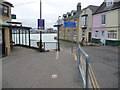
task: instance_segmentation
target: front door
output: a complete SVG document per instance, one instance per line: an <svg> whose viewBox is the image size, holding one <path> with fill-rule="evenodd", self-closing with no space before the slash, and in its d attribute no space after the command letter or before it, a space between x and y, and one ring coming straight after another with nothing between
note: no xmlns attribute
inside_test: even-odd
<svg viewBox="0 0 120 90"><path fill-rule="evenodd" d="M89 32L89 42L91 42L91 32Z"/></svg>
<svg viewBox="0 0 120 90"><path fill-rule="evenodd" d="M0 57L4 55L5 55L5 47L4 34L4 30L0 29Z"/></svg>

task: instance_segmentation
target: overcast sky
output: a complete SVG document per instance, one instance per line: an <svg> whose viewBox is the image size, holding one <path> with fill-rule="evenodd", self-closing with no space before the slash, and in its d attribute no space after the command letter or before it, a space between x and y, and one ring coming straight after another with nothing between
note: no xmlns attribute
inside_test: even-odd
<svg viewBox="0 0 120 90"><path fill-rule="evenodd" d="M84 8L88 6L89 5L95 5L99 6L104 0L42 0L42 19L45 19L45 26L46 28L50 28L54 25L58 18L58 16L62 16L63 14L67 14L66 13L71 11L72 10L76 10L77 3L80 2L81 2L82 9L83 8ZM14 5L14 8L12 8L12 14L16 14L17 16L16 22L17 21L19 21L23 23L23 25L29 26L35 28L37 28L37 19L41 16L39 15L40 11L40 0L6 0L10 2Z"/></svg>

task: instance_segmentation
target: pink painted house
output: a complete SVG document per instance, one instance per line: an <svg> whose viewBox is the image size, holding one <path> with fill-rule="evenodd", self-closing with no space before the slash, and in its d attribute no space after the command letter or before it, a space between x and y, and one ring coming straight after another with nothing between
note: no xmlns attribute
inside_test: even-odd
<svg viewBox="0 0 120 90"><path fill-rule="evenodd" d="M94 40L91 40L97 43L101 41L103 39L105 39L105 35L103 34L105 34L106 20L106 13L101 13L93 15L93 20L92 33L92 39Z"/></svg>
<svg viewBox="0 0 120 90"><path fill-rule="evenodd" d="M107 0L103 2L98 8L94 14L92 14L93 16L92 32L92 42L95 43L100 43L100 42L104 44L105 45L109 45L120 46L120 25L118 15L119 17L120 5L120 1L112 0L111 1Z"/></svg>

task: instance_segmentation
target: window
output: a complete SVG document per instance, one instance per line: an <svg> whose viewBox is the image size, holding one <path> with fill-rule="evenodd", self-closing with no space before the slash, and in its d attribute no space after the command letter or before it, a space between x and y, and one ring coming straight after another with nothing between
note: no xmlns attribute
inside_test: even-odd
<svg viewBox="0 0 120 90"><path fill-rule="evenodd" d="M98 31L95 31L95 38L98 38Z"/></svg>
<svg viewBox="0 0 120 90"><path fill-rule="evenodd" d="M104 38L105 34L105 32L103 31L101 31L101 38Z"/></svg>
<svg viewBox="0 0 120 90"><path fill-rule="evenodd" d="M104 25L105 25L106 17L106 15L104 13L101 17L101 24Z"/></svg>
<svg viewBox="0 0 120 90"><path fill-rule="evenodd" d="M61 36L61 29L59 32L59 36Z"/></svg>
<svg viewBox="0 0 120 90"><path fill-rule="evenodd" d="M85 9L84 13L87 14L87 9Z"/></svg>
<svg viewBox="0 0 120 90"><path fill-rule="evenodd" d="M9 17L9 7L4 5L0 4L0 15L1 15Z"/></svg>
<svg viewBox="0 0 120 90"><path fill-rule="evenodd" d="M77 36L77 32L75 28L74 31L74 36Z"/></svg>
<svg viewBox="0 0 120 90"><path fill-rule="evenodd" d="M82 19L82 26L87 26L87 16L83 16Z"/></svg>
<svg viewBox="0 0 120 90"><path fill-rule="evenodd" d="M106 3L106 7L112 6L114 3L114 1L112 0L108 0Z"/></svg>
<svg viewBox="0 0 120 90"><path fill-rule="evenodd" d="M111 30L113 31L108 31L107 36L108 39L117 39L117 31Z"/></svg>
<svg viewBox="0 0 120 90"><path fill-rule="evenodd" d="M68 28L68 37L70 34L70 32Z"/></svg>
<svg viewBox="0 0 120 90"><path fill-rule="evenodd" d="M65 37L65 30L63 30L63 34Z"/></svg>

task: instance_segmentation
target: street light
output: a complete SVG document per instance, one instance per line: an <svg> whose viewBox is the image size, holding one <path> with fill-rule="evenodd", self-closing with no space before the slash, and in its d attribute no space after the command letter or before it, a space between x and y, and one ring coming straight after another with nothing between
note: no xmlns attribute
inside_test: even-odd
<svg viewBox="0 0 120 90"><path fill-rule="evenodd" d="M57 37L58 43L58 51L60 51L60 47L59 38L59 30L62 25L63 21L61 18L60 20L61 16L58 16L57 25L55 25L53 26L58 28L58 39Z"/></svg>

